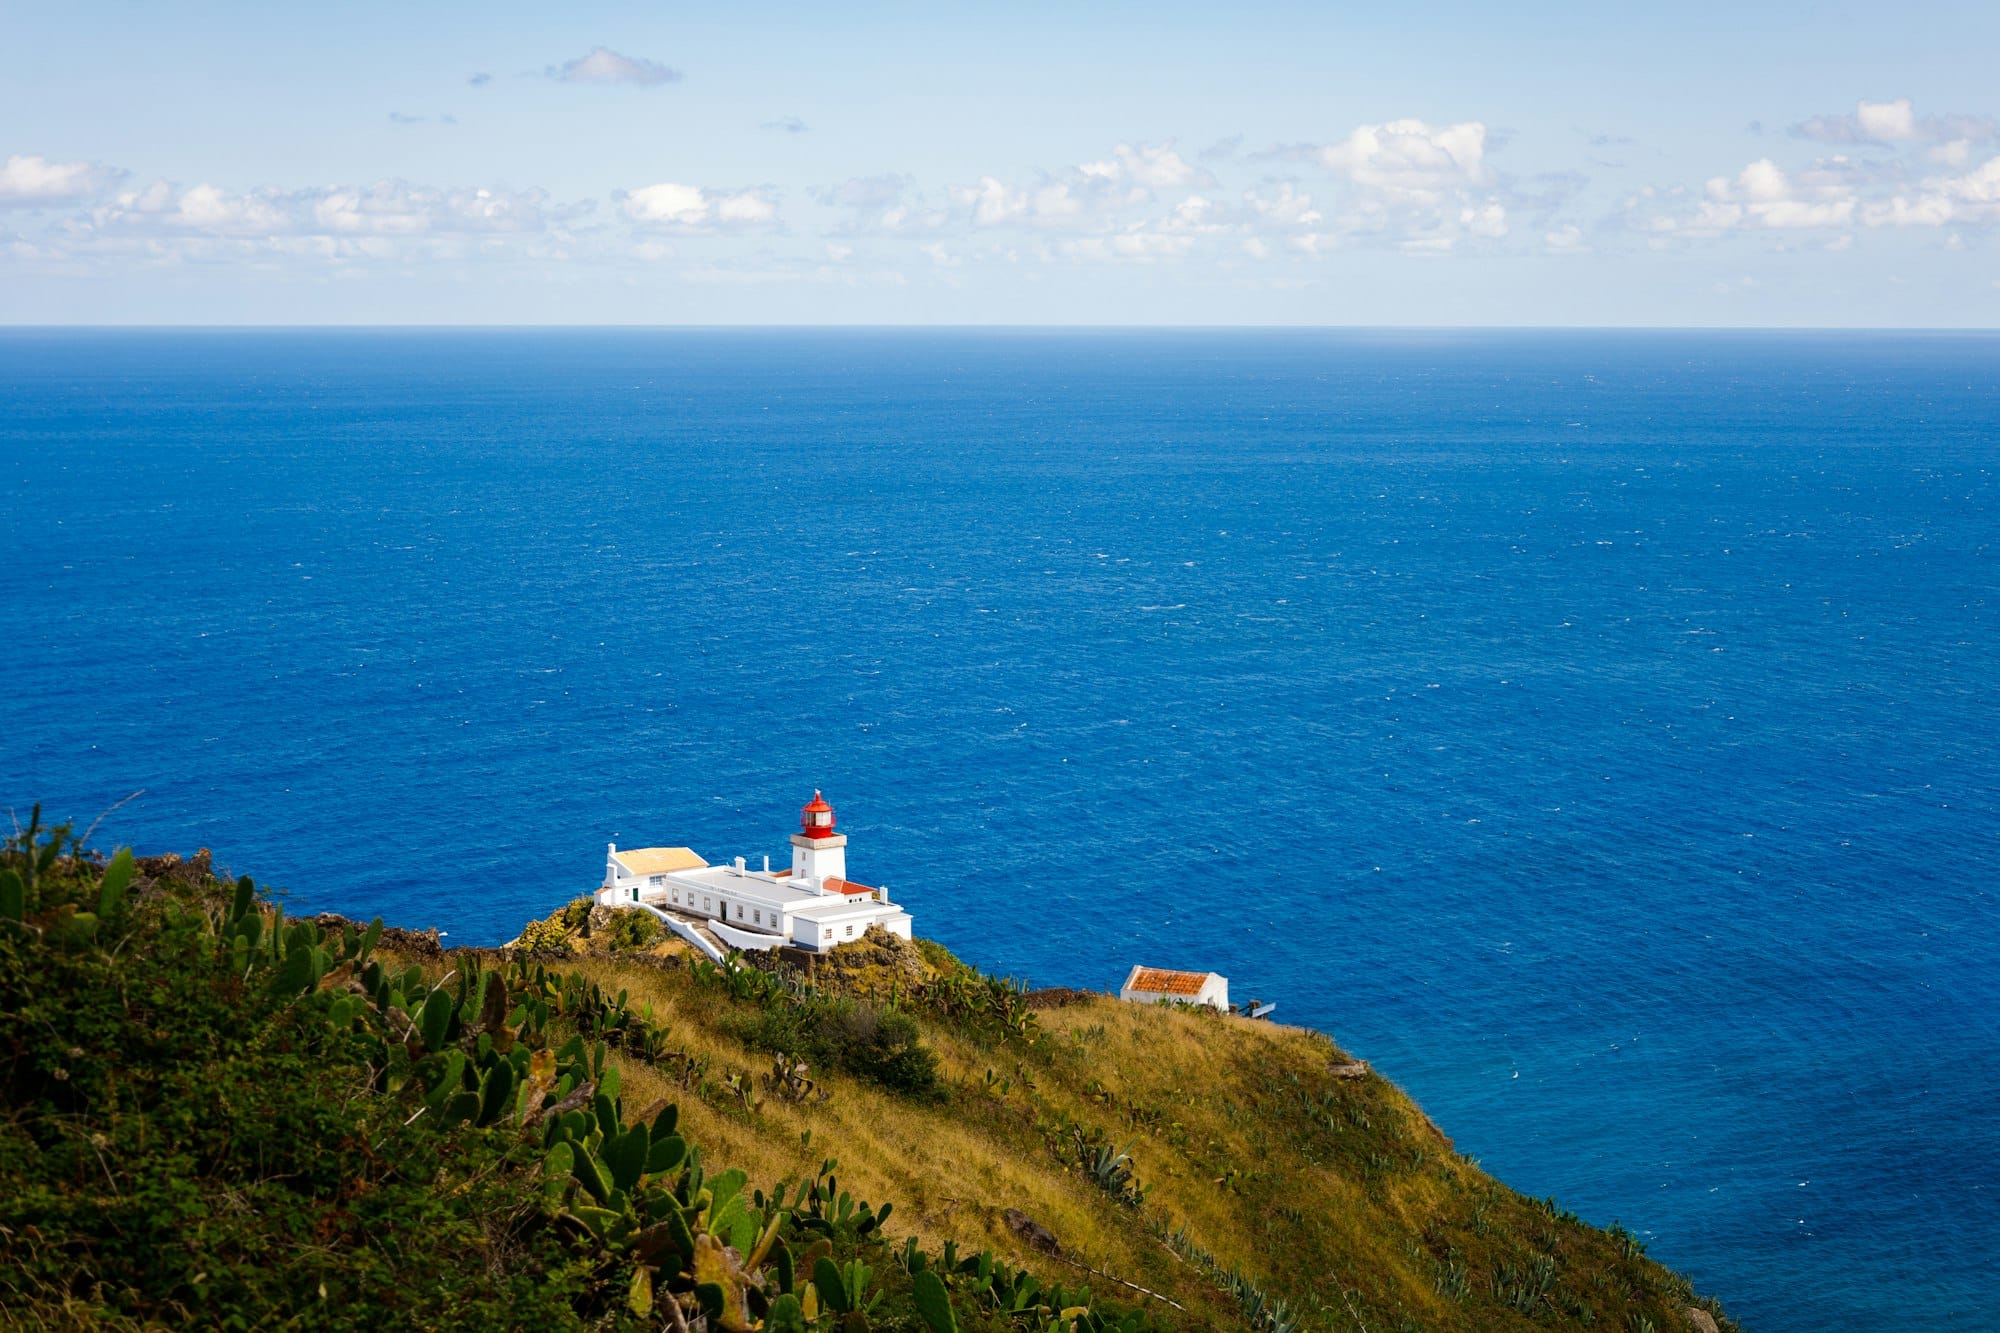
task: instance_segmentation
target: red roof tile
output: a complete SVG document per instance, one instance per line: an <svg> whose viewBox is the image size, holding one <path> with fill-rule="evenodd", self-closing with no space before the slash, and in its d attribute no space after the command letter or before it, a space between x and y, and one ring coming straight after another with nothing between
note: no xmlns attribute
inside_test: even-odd
<svg viewBox="0 0 2000 1333"><path fill-rule="evenodd" d="M1130 989L1157 994L1197 994L1208 979L1208 974L1141 968L1131 983Z"/></svg>

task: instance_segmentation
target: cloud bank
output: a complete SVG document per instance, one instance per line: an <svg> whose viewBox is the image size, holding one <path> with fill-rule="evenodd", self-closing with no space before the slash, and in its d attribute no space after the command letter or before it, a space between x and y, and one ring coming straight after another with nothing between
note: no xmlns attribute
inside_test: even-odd
<svg viewBox="0 0 2000 1333"><path fill-rule="evenodd" d="M1807 118L1753 160L1715 160L1702 175L1612 190L1550 152L1585 152L1569 134L1523 175L1506 169L1517 153L1482 119L1387 118L1264 147L1227 140L1209 154L1186 153L1171 139L1101 142L1044 169L971 161L927 176L877 170L860 149L857 174L774 184L719 183L679 173L576 200L537 187L429 185L392 177L365 184L131 183L130 172L97 163L23 152L0 159L0 265L295 261L300 264L524 258L598 264L674 261L690 282L767 281L833 269L881 282L974 280L978 272L1094 265L1182 266L1210 281L1277 286L1318 281L1311 266L1338 255L1404 256L1454 264L1496 253L1528 258L1710 249L1740 255L1807 249L1839 253L1901 233L1906 246L1969 250L2000 224L2000 132L1978 116L1926 114L1908 98L1858 102L1852 112ZM549 73L566 81L658 85L673 71L600 48ZM765 127L792 134L806 128L786 118ZM422 117L390 112L392 124L416 124Z"/></svg>

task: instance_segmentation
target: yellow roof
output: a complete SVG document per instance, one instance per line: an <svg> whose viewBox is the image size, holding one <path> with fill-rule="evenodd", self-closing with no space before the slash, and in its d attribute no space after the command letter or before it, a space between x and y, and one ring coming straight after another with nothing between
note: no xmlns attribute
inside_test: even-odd
<svg viewBox="0 0 2000 1333"><path fill-rule="evenodd" d="M621 849L613 855L630 873L637 875L654 875L706 867L709 863L687 847L654 847L635 849Z"/></svg>

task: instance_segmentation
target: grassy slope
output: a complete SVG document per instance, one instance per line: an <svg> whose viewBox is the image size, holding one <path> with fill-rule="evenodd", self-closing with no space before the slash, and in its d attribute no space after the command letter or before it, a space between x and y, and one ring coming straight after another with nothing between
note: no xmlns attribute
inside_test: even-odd
<svg viewBox="0 0 2000 1333"><path fill-rule="evenodd" d="M1181 1301L1195 1325L1236 1322L1233 1304L1157 1239L1150 1226L1188 1227L1198 1245L1292 1301L1307 1327L1478 1330L1596 1324L1619 1329L1689 1329L1689 1287L1630 1243L1508 1189L1462 1158L1407 1096L1376 1074L1341 1080L1330 1071L1349 1058L1319 1032L1095 998L1041 1013L1039 1041L997 1040L922 1014L923 1038L938 1050L946 1094L935 1103L893 1094L841 1074L814 1070L831 1099L805 1108L769 1096L754 1114L732 1098L691 1096L642 1063L627 1062L625 1083L635 1100L677 1095L688 1131L760 1180L807 1174L827 1155L839 1157L843 1185L863 1198L896 1201L898 1229L1051 1269L1002 1223L1002 1210L1016 1207L1054 1232L1070 1256ZM711 1072L769 1069L772 1058L731 1035L750 1029L755 1001L734 1001L680 969L596 956L563 963L651 1008L677 1047L711 1060ZM1092 1128L1129 1153L1148 1194L1144 1212L1120 1207L1072 1162L1069 1127Z"/></svg>
<svg viewBox="0 0 2000 1333"><path fill-rule="evenodd" d="M1464 1162L1404 1095L1378 1077L1336 1078L1346 1059L1323 1034L1207 1014L1127 1006L1101 996L1042 1012L1026 1034L909 993L897 1008L939 1066L932 1093L894 1092L850 1074L816 1069L828 1099L796 1106L768 1093L753 1107L724 1080L771 1067L753 1041L803 1012L798 993L761 979L630 954L571 957L550 965L629 993L671 1031L650 1059L618 1054L629 1107L668 1097L709 1162L743 1168L754 1185L808 1179L835 1155L842 1190L896 1209L889 1236L980 1251L1142 1306L1159 1329L1261 1328L1215 1280L1233 1267L1291 1303L1298 1329L1495 1329L1600 1325L1633 1333L1711 1327L1682 1280L1611 1235L1511 1192ZM410 1091L378 1096L353 1024L324 1017L342 984L287 991L274 968L218 952L228 886L211 882L204 862L142 864L124 906L84 928L100 870L60 860L21 898L21 855L0 852L0 1089L0 1327L253 1322L316 1308L320 1323L393 1321L413 1326L647 1326L623 1310L624 1261L569 1242L544 1207L540 1147L507 1126L482 1129L410 1113ZM841 984L879 996L893 974L965 970L940 949L862 943L841 956L869 961ZM1148 1198L1140 1208L1120 1206L1077 1163L1077 1139L1128 1148ZM1053 1231L1068 1256L1179 1302L1144 1301L1032 1251L1002 1221L1013 1208ZM846 1066L923 1087L854 1032L889 1033L895 1013L854 1026L854 1006L835 1002ZM472 974L476 956L392 931L382 945L431 974ZM910 1281L886 1251L869 1250L888 1300L876 1326L911 1331ZM986 1310L952 1278L962 1329L1026 1329ZM1160 1239L1171 1228L1218 1261L1197 1267ZM620 938L621 919L590 947Z"/></svg>

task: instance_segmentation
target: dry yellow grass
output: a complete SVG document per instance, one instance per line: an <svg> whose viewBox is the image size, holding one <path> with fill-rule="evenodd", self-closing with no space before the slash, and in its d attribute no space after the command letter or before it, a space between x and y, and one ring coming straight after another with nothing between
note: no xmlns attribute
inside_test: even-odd
<svg viewBox="0 0 2000 1333"><path fill-rule="evenodd" d="M1185 1310L1150 1304L1169 1327L1241 1327L1237 1307L1202 1270L1176 1256L1155 1232L1158 1221L1186 1230L1225 1269L1236 1268L1291 1301L1305 1328L1506 1330L1583 1325L1689 1329L1687 1284L1611 1236L1500 1185L1457 1154L1410 1100L1380 1077L1336 1078L1347 1057L1323 1034L1274 1024L1093 998L1041 1012L1035 1041L997 1038L921 1013L923 1039L936 1050L945 1093L938 1101L909 1098L836 1071L812 1070L829 1096L823 1105L790 1105L764 1088L773 1057L730 1034L749 1030L758 1005L697 981L687 967L584 958L550 965L621 991L669 1032L669 1045L708 1062L711 1085L735 1070L757 1075L758 1110L725 1093L683 1089L658 1067L618 1055L628 1108L666 1097L679 1103L682 1131L712 1165L743 1168L763 1188L813 1174L827 1157L838 1158L840 1185L858 1199L896 1205L889 1233L996 1255L1057 1281L1109 1285L1032 1251L1004 1225L1003 1210L1018 1209L1056 1234L1067 1257L1169 1297ZM1143 1211L1120 1206L1073 1162L1067 1127L1093 1129L1127 1151L1148 1194ZM1507 1284L1532 1277L1541 1261L1551 1274L1538 1304Z"/></svg>

